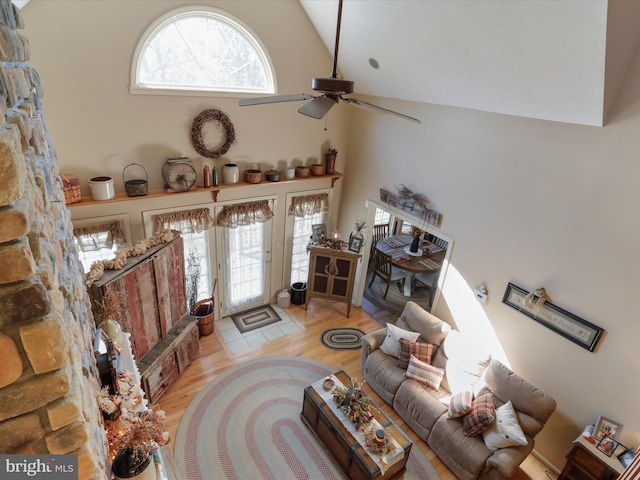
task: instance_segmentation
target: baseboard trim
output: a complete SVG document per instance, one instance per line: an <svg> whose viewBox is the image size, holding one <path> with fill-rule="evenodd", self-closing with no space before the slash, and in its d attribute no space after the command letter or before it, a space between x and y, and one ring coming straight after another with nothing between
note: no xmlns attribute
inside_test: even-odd
<svg viewBox="0 0 640 480"><path fill-rule="evenodd" d="M537 450L533 449L531 453L533 455L542 463L551 470L557 475L559 475L561 471L561 469L559 469L554 465L545 457L538 452Z"/></svg>

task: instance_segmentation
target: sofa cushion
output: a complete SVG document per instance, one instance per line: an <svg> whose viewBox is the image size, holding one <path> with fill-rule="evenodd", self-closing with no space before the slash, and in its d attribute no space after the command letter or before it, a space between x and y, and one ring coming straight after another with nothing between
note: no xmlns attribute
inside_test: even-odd
<svg viewBox="0 0 640 480"><path fill-rule="evenodd" d="M442 396L447 396L448 394L442 390L437 392L423 384L411 379L406 379L397 390L393 404L393 408L398 414L420 438L426 441L435 422L446 413L447 407L442 401Z"/></svg>
<svg viewBox="0 0 640 480"><path fill-rule="evenodd" d="M467 391L461 392L452 395L449 402L448 415L449 418L456 418L464 415L471 410L472 406L473 395L471 391Z"/></svg>
<svg viewBox="0 0 640 480"><path fill-rule="evenodd" d="M556 408L556 403L554 399L541 390L526 381L500 362L494 359L490 364L483 378L484 385L496 398L496 404L500 405L510 400L516 413L519 424L526 435L533 437L539 433Z"/></svg>
<svg viewBox="0 0 640 480"><path fill-rule="evenodd" d="M444 370L433 366L425 362L418 360L415 356L411 355L405 376L424 384L436 391L440 389L440 384L444 375Z"/></svg>
<svg viewBox="0 0 640 480"><path fill-rule="evenodd" d="M416 341L421 333L408 331L391 324L387 323L387 334L383 343L380 348L385 353L398 359L400 346L399 340L403 338L412 341Z"/></svg>
<svg viewBox="0 0 640 480"><path fill-rule="evenodd" d="M473 400L471 409L468 413L464 415L462 424L463 430L465 436L473 436L478 434L487 429L495 420L495 410L493 402L493 396L491 393L487 393Z"/></svg>
<svg viewBox="0 0 640 480"><path fill-rule="evenodd" d="M519 424L513 407L510 400L507 403L497 408L495 412L496 416L495 422L482 432L483 439L487 448L493 451L512 446L526 446L528 442Z"/></svg>
<svg viewBox="0 0 640 480"><path fill-rule="evenodd" d="M410 301L405 305L402 313L396 323L396 325L414 332L419 332L420 337L423 341L437 345L441 344L451 329L450 325L431 314L414 302Z"/></svg>
<svg viewBox="0 0 640 480"><path fill-rule="evenodd" d="M404 375L405 371L397 367L397 359L384 354L380 349L375 349L368 357L365 364L364 372L364 376L367 382L380 396L386 403L393 404L394 398L399 387L407 379Z"/></svg>
<svg viewBox="0 0 640 480"><path fill-rule="evenodd" d="M398 358L398 367L406 369L409 364L410 356L412 355L424 362L431 364L432 355L436 347L432 344L423 342L412 342L406 339L400 339L400 346Z"/></svg>

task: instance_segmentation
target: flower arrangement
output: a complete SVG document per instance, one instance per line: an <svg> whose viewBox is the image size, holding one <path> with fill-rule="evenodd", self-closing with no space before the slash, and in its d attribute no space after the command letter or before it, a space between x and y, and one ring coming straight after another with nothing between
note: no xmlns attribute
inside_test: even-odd
<svg viewBox="0 0 640 480"><path fill-rule="evenodd" d="M362 219L360 219L355 222L355 226L354 229L356 232L360 232L366 228L366 221Z"/></svg>
<svg viewBox="0 0 640 480"><path fill-rule="evenodd" d="M338 153L336 149L332 147L329 147L327 150L327 155L330 155L337 156L337 152Z"/></svg>
<svg viewBox="0 0 640 480"><path fill-rule="evenodd" d="M411 226L411 234L412 238L420 238L425 232L425 231L417 227L413 226Z"/></svg>
<svg viewBox="0 0 640 480"><path fill-rule="evenodd" d="M332 394L335 402L359 431L364 430L374 417L369 411L372 404L371 398L365 395L361 387L362 384L357 383L356 379L351 378L351 385L349 388L345 387L334 387Z"/></svg>

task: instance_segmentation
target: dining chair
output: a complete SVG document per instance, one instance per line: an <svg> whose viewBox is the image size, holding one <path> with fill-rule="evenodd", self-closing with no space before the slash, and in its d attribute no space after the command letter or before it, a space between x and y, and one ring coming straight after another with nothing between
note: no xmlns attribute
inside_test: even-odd
<svg viewBox="0 0 640 480"><path fill-rule="evenodd" d="M377 275L386 282L386 288L382 299L386 298L391 282L401 282L400 288L404 289L406 278L406 272L403 270L392 266L391 261L391 256L375 249L373 254L375 259L375 268L369 284L370 289Z"/></svg>
<svg viewBox="0 0 640 480"><path fill-rule="evenodd" d="M375 247L378 241L388 236L389 234L389 224L387 223L385 224L377 224L373 226L373 231L372 236L373 234L371 245L371 255L374 255Z"/></svg>
<svg viewBox="0 0 640 480"><path fill-rule="evenodd" d="M432 306L435 293L437 286L437 281L440 274L440 270L430 273L420 273L416 274L413 278L412 293L416 286L421 285L429 289L430 306Z"/></svg>

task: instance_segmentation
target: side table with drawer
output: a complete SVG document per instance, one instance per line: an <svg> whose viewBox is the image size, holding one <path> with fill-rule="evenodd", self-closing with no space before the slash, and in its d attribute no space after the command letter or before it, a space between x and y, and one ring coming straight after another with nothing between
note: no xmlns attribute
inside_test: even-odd
<svg viewBox="0 0 640 480"><path fill-rule="evenodd" d="M624 467L615 456L608 457L603 453L596 449L595 445L588 442L581 434L575 441L571 450L566 457L567 461L557 480L616 480L623 471Z"/></svg>

